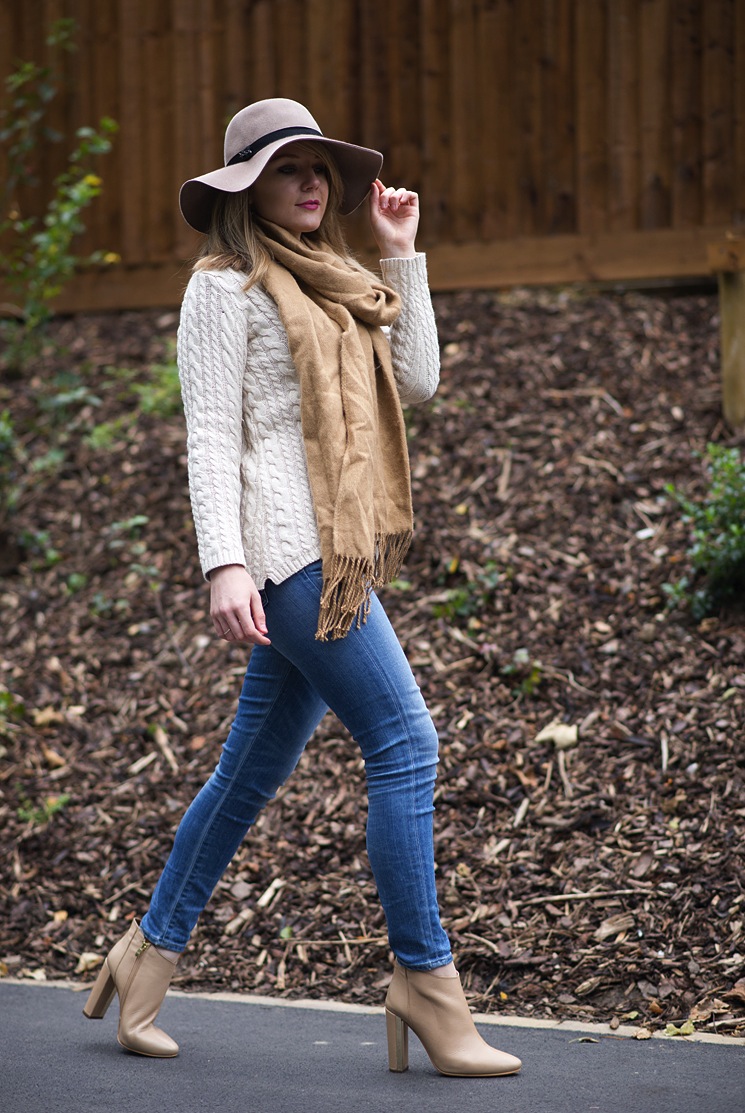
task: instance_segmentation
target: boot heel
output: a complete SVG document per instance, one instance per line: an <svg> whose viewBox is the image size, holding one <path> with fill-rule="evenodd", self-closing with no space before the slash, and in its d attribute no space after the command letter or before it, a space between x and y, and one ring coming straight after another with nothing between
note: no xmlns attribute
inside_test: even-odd
<svg viewBox="0 0 745 1113"><path fill-rule="evenodd" d="M109 970L108 963L105 961L94 984L83 1010L85 1016L92 1019L99 1019L103 1018L115 994L116 990L114 979Z"/></svg>
<svg viewBox="0 0 745 1113"><path fill-rule="evenodd" d="M389 1070L393 1072L405 1072L408 1068L408 1025L400 1018L386 1009L386 1020L389 1066Z"/></svg>

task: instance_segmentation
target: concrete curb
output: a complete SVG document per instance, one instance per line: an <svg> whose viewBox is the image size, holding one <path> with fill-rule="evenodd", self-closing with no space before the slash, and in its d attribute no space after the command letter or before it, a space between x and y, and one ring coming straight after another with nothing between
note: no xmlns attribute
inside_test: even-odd
<svg viewBox="0 0 745 1113"><path fill-rule="evenodd" d="M222 992L169 990L169 996L266 1007L287 1008L325 1012L384 1015L384 1008L323 1000L277 998L252 994ZM638 1027L625 1024L613 1029L606 1023L565 1020L555 1020L514 1016L474 1013L474 1020L479 1024L501 1027L516 1027L552 1031L574 1032L599 1038L636 1039ZM651 1038L669 1042L715 1044L732 1047L745 1047L745 1038L709 1032L696 1032L689 1036L671 1036L662 1031L653 1031ZM81 993L89 991L92 984L68 980L43 980L7 977L0 979L0 983L33 988L65 989Z"/></svg>

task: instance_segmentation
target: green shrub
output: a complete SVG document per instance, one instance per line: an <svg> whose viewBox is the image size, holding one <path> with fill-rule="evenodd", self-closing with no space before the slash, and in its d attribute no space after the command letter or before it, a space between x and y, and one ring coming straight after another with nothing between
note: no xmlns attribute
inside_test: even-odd
<svg viewBox="0 0 745 1113"><path fill-rule="evenodd" d="M476 569L473 579L467 579L457 585L447 588L442 598L433 608L433 615L451 620L457 618L469 618L478 616L491 602L500 580L500 574L496 564L488 560L484 567ZM455 573L460 566L457 557L450 565L449 571Z"/></svg>
<svg viewBox="0 0 745 1113"><path fill-rule="evenodd" d="M64 138L47 125L48 106L57 94L58 75L52 65L41 66L33 62L20 62L5 80L6 102L0 114L0 143L4 149L6 174L0 192L0 273L4 286L17 298L17 305L4 307L13 310L15 317L2 322L2 334L6 343L5 362L10 369L19 370L40 350L42 327L52 315L51 303L80 266L119 261L117 256L99 251L81 258L72 251L73 240L86 229L81 214L101 191L102 181L93 171L99 157L109 151L116 123L104 116L97 128L82 127L76 131L75 144L67 159L67 168L55 178L43 216L22 213L18 196L22 187L39 184L37 169L39 153L51 143ZM53 23L47 41L54 55L75 49L73 39L75 22L64 18Z"/></svg>
<svg viewBox="0 0 745 1113"><path fill-rule="evenodd" d="M63 810L69 802L72 797L67 793L45 797L38 806L34 804L22 789L18 791L19 805L17 809L17 815L20 820L34 827L44 826L59 812Z"/></svg>
<svg viewBox="0 0 745 1113"><path fill-rule="evenodd" d="M734 602L742 602L745 598L745 463L738 449L709 443L706 450L707 467L710 477L709 489L701 501L691 500L671 484L666 489L682 510L683 521L691 527L691 544L687 551L691 572L675 584L665 584L664 589L671 601L689 607L694 618L703 618Z"/></svg>
<svg viewBox="0 0 745 1113"><path fill-rule="evenodd" d="M181 390L174 343L169 343L166 361L152 365L144 382L133 383L132 389L138 400L140 411L158 417L169 418L178 415L182 409Z"/></svg>
<svg viewBox="0 0 745 1113"><path fill-rule="evenodd" d="M523 696L530 697L534 695L542 681L543 673L543 666L541 662L531 657L529 651L523 647L515 651L510 662L502 667L500 671L502 675L510 679L513 684L513 695L517 697Z"/></svg>
<svg viewBox="0 0 745 1113"><path fill-rule="evenodd" d="M133 408L111 420L97 424L84 436L84 442L93 449L106 451L114 448L118 442L130 440L136 430L141 413L156 418L171 418L182 412L181 391L174 342L169 342L165 362L152 364L144 375L142 371L125 368L110 368L107 382L123 406L130 402L135 404Z"/></svg>
<svg viewBox="0 0 745 1113"><path fill-rule="evenodd" d="M0 138L5 174L0 186L0 283L15 301L1 307L7 318L0 320L0 338L3 342L2 361L7 372L18 375L44 349L46 324L53 312L51 303L80 266L119 261L112 253L95 252L82 258L73 252L74 241L85 229L82 213L101 191L102 181L93 171L101 156L109 151L116 124L107 117L99 121L98 130L86 126L77 130L66 168L56 177L47 193L42 213L23 213L20 198L26 188L41 186L41 154L52 144L65 138L48 125L48 109L58 91L60 53L74 50L75 21L61 18L52 24L47 40L53 63L19 62L4 81L5 98L0 114ZM9 533L9 523L18 500L23 479L61 459L59 445L52 442L41 465L27 462L20 435L7 412L0 414L0 528ZM61 426L70 410L87 400L79 393L61 390L47 391L40 404ZM54 440L61 440L65 433L54 430ZM22 474L17 466L19 460L26 465Z"/></svg>

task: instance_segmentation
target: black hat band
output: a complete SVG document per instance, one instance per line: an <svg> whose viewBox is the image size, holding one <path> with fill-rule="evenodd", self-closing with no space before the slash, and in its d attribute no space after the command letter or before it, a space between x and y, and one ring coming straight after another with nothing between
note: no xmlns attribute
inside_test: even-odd
<svg viewBox="0 0 745 1113"><path fill-rule="evenodd" d="M310 133L323 137L322 132L309 127L299 127L295 126L279 129L266 134L250 145L237 152L228 162L227 166L248 161L261 150L277 140L296 135L309 136Z"/></svg>

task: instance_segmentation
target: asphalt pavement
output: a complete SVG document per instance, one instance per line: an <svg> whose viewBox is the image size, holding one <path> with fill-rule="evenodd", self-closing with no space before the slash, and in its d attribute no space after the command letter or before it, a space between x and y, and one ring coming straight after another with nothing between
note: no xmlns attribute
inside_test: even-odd
<svg viewBox="0 0 745 1113"><path fill-rule="evenodd" d="M102 1021L90 1021L81 1014L86 995L73 987L0 981L0 1110L4 1113L285 1113L488 1113L745 1113L745 1041L668 1039L636 1040L596 1028L545 1027L516 1020L510 1023L477 1020L480 1032L489 1042L521 1057L524 1065L520 1075L494 1079L450 1079L438 1075L413 1034L410 1039L410 1069L402 1075L387 1070L385 1022L382 1010L330 1007L318 1002L278 1003L264 999L169 993L158 1021L182 1046L178 1059L151 1060L125 1051L116 1043L117 1002Z"/></svg>

